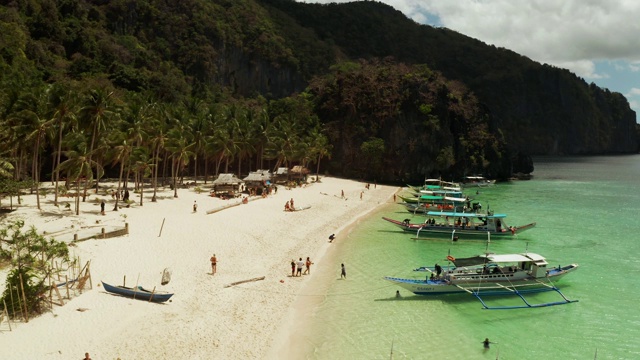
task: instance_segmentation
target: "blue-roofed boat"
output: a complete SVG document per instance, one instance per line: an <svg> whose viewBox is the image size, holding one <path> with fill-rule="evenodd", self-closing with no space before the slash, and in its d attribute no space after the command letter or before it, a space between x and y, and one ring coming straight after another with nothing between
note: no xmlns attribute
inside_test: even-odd
<svg viewBox="0 0 640 360"><path fill-rule="evenodd" d="M516 226L509 226L506 222L506 214L496 214L490 211L485 213L473 212L465 212L429 211L425 214L427 218L424 222L418 223L411 223L410 219L405 219L402 221L384 217L383 219L397 226L406 232L414 234L416 238L425 238L437 236L443 236L450 237L455 240L462 239L512 238L526 230L533 228L536 224L535 222L524 225Z"/></svg>
<svg viewBox="0 0 640 360"><path fill-rule="evenodd" d="M173 295L173 293L164 292L162 291L148 290L140 286L133 288L122 286L115 286L102 282L103 287L107 292L118 295L135 299L147 301L157 303L162 303L168 301Z"/></svg>
<svg viewBox="0 0 640 360"><path fill-rule="evenodd" d="M577 264L554 267L549 267L545 258L538 254L526 252L519 254L499 254L488 253L466 258L455 258L449 255L446 260L453 265L443 268L437 264L433 267L423 267L415 269L415 271L431 273L424 279L414 279L390 277L383 278L415 294L422 295L471 294L480 300L485 309L495 309L532 308L565 304L578 301L567 299L553 283L577 269ZM517 296L526 304L515 306L502 306L494 307L488 306L483 297L488 295L509 296ZM563 297L561 301L533 304L526 299L523 294L544 292L555 291Z"/></svg>

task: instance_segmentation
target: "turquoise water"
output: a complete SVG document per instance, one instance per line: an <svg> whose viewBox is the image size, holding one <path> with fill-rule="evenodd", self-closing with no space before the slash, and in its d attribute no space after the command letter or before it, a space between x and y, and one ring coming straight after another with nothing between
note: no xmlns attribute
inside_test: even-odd
<svg viewBox="0 0 640 360"><path fill-rule="evenodd" d="M483 310L478 300L467 294L435 298L417 296L383 280L382 276L419 277L411 268L442 263L448 252L457 257L471 256L486 251L486 241L415 241L407 234L380 219L384 216L401 219L411 216L399 205L389 205L359 223L346 239L339 239L335 263L323 264L326 288L320 285L316 291L329 293L305 320L309 325L309 334L305 340L310 348L307 359L592 359L625 359L640 359L640 287L640 221L640 156L535 159L534 179L500 184L482 191L475 198L496 212L508 214L507 225L518 225L536 221L537 227L520 235L518 239L491 241L489 250L496 253L535 252L545 256L552 266L579 263L580 268L557 283L567 298L580 300L572 304L534 309L502 310ZM557 293L527 295L528 300L539 302L559 300ZM346 263L348 280L339 280L340 262ZM481 343L485 336L495 343L485 352ZM396 290L400 290L401 298L395 298Z"/></svg>

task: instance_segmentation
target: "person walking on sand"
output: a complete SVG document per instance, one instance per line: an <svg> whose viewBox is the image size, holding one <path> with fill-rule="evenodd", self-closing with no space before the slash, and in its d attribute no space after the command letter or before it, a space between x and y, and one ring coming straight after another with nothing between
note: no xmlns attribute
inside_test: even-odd
<svg viewBox="0 0 640 360"><path fill-rule="evenodd" d="M296 264L294 260L292 258L291 263L291 276L293 277L295 276Z"/></svg>
<svg viewBox="0 0 640 360"><path fill-rule="evenodd" d="M197 212L197 208L198 206L196 201L194 201L193 207L193 211L194 213Z"/></svg>
<svg viewBox="0 0 640 360"><path fill-rule="evenodd" d="M310 261L310 257L307 257L305 263L305 270L303 274L310 274L310 267L313 263Z"/></svg>
<svg viewBox="0 0 640 360"><path fill-rule="evenodd" d="M101 215L105 215L105 202L103 198L101 201L100 207L101 209Z"/></svg>
<svg viewBox="0 0 640 360"><path fill-rule="evenodd" d="M345 266L342 262L341 267L341 279L346 279L346 271Z"/></svg>
<svg viewBox="0 0 640 360"><path fill-rule="evenodd" d="M212 254L214 255L210 258L212 270L212 275L215 275L217 268L217 259L216 254Z"/></svg>
<svg viewBox="0 0 640 360"><path fill-rule="evenodd" d="M303 268L305 264L301 257L300 256L299 260L296 265L297 265L296 277L297 276L301 276L302 274L302 268Z"/></svg>

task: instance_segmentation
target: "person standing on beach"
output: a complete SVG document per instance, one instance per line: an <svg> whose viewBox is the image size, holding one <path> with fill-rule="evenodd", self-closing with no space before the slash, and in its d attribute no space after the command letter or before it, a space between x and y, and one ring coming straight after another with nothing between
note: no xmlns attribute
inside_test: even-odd
<svg viewBox="0 0 640 360"><path fill-rule="evenodd" d="M101 211L101 215L105 215L105 203L104 199L102 200L101 201L101 205L100 203Z"/></svg>
<svg viewBox="0 0 640 360"><path fill-rule="evenodd" d="M302 269L305 264L301 257L300 256L299 260L296 265L297 265L296 277L297 276L301 276L302 274Z"/></svg>
<svg viewBox="0 0 640 360"><path fill-rule="evenodd" d="M313 263L310 261L310 257L307 257L306 259L305 266L305 270L303 274L310 274L310 267Z"/></svg>
<svg viewBox="0 0 640 360"><path fill-rule="evenodd" d="M216 272L217 268L217 258L215 254L212 254L214 255L210 258L212 269L212 274L213 276Z"/></svg>
<svg viewBox="0 0 640 360"><path fill-rule="evenodd" d="M194 213L197 212L197 208L198 206L196 201L194 201L193 207L193 211Z"/></svg>
<svg viewBox="0 0 640 360"><path fill-rule="evenodd" d="M294 203L294 201L292 197L290 200L290 208L292 211L295 210Z"/></svg>
<svg viewBox="0 0 640 360"><path fill-rule="evenodd" d="M291 276L293 277L295 276L296 264L294 260L292 258L291 263Z"/></svg>
<svg viewBox="0 0 640 360"><path fill-rule="evenodd" d="M346 271L345 266L342 262L341 267L341 280L342 278L346 279Z"/></svg>
<svg viewBox="0 0 640 360"><path fill-rule="evenodd" d="M84 356L83 360L91 360L90 354L87 352L86 354L85 352L85 358Z"/></svg>
<svg viewBox="0 0 640 360"><path fill-rule="evenodd" d="M341 190L341 198L344 199L344 190Z"/></svg>

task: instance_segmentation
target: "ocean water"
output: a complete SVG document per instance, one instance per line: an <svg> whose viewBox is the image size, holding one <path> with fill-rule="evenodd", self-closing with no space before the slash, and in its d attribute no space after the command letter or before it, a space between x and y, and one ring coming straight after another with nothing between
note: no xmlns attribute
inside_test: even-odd
<svg viewBox="0 0 640 360"><path fill-rule="evenodd" d="M359 223L347 237L336 241L336 256L317 267L323 277L316 289L306 290L311 297L323 294L316 306L311 301L304 321L307 325L305 337L308 359L622 359L640 359L640 220L640 155L607 157L536 158L533 180L504 183L469 194L497 213L507 213L507 225L521 225L535 220L537 227L519 235L517 239L487 241L411 240L412 236L381 220L382 216L403 219L412 216L400 205L390 204ZM478 300L470 295L451 295L437 298L418 296L384 280L382 276L422 277L425 273L414 273L412 269L421 266L444 265L447 253L457 257L473 256L487 250L497 253L535 252L545 256L551 266L578 263L580 268L557 283L565 296L580 302L565 305L531 309L503 310L484 310ZM560 300L556 293L527 295L527 300L534 302ZM341 280L339 274L340 263L345 263L348 279ZM482 342L487 337L494 343L489 350L483 350ZM400 290L401 298L395 298L396 290Z"/></svg>

